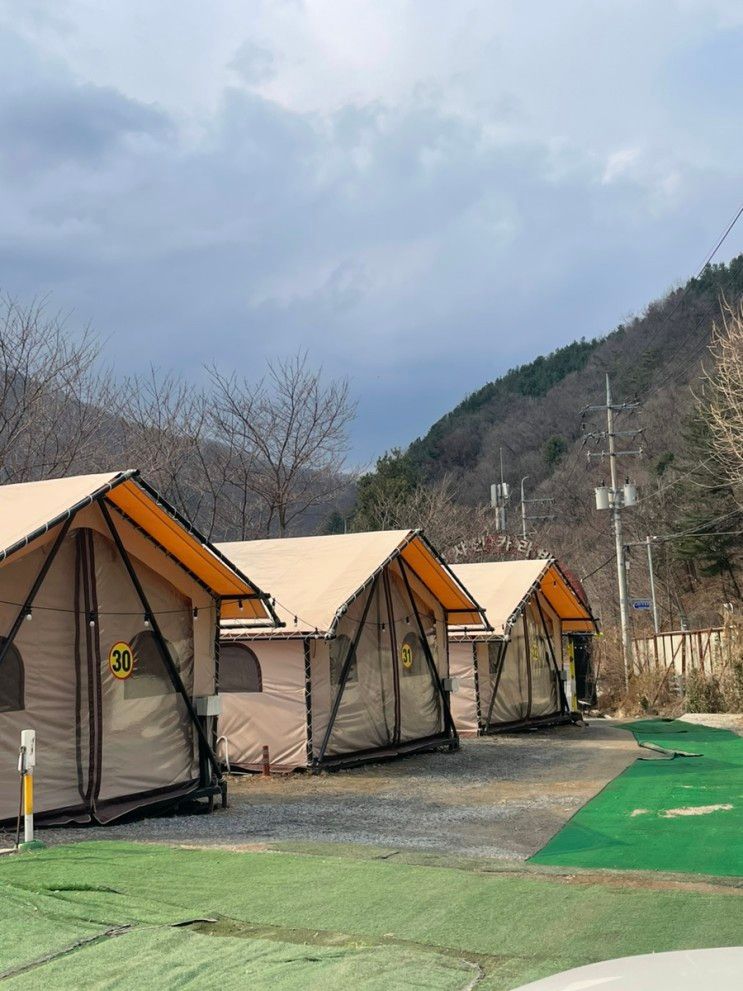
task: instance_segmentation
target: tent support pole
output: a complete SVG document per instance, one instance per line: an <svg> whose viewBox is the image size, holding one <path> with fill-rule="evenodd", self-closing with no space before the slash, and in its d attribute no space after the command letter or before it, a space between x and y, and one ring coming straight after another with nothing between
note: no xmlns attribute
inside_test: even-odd
<svg viewBox="0 0 743 991"><path fill-rule="evenodd" d="M64 522L28 594L24 603L16 617L4 644L0 648L0 668L11 647L25 617L31 609L36 596L47 575L50 568L69 529L75 514L73 513Z"/></svg>
<svg viewBox="0 0 743 991"><path fill-rule="evenodd" d="M398 662L394 607L392 599L389 573L386 569L382 574L383 586L386 608L387 622L389 630L390 655L392 659L392 665L394 700L394 722L393 745L399 745L401 739L402 725L400 677Z"/></svg>
<svg viewBox="0 0 743 991"><path fill-rule="evenodd" d="M145 613L150 621L161 656L174 688L182 698L208 760L212 767L216 780L221 783L222 775L218 760L210 744L208 737L168 650L156 616L150 607L145 593L105 503L102 499L99 504L103 516Z"/></svg>
<svg viewBox="0 0 743 991"><path fill-rule="evenodd" d="M304 667L304 690L306 713L306 731L307 737L306 750L308 763L312 763L313 745L312 703L311 649L309 638L304 638L303 643Z"/></svg>
<svg viewBox="0 0 743 991"><path fill-rule="evenodd" d="M451 714L448 696L445 691L429 645L421 619L417 609L407 573L407 565L401 556L400 560L401 570L411 607L415 616L425 656L428 664L429 670L439 694L443 707L445 730L450 739L456 739L457 735L453 719Z"/></svg>
<svg viewBox="0 0 743 991"><path fill-rule="evenodd" d="M325 756L350 671L352 661L356 651L378 583L378 575L371 586L361 619L353 640L350 644L341 672L338 689L318 757L312 763L314 768L321 764Z"/></svg>
<svg viewBox="0 0 743 991"><path fill-rule="evenodd" d="M472 652L473 676L474 680L477 728L479 733L481 726L482 708L481 704L480 689L478 666L477 647L477 641L473 639L471 644Z"/></svg>
<svg viewBox="0 0 743 991"><path fill-rule="evenodd" d="M528 721L531 717L533 701L532 664L531 647L531 641L528 621L527 616L528 605L527 603L522 614L522 619L524 632L526 655L526 667L528 691L527 702L527 710L524 718Z"/></svg>
<svg viewBox="0 0 743 991"><path fill-rule="evenodd" d="M510 641L504 639L501 642L497 662L497 672L492 694L488 709L487 718L485 725L486 731L491 723L493 709L505 663L505 655Z"/></svg>
<svg viewBox="0 0 743 991"><path fill-rule="evenodd" d="M548 646L558 684L558 690L562 711L566 713L570 712L568 705L561 673L556 658L552 641L547 629L545 618L540 601L538 591L535 598L544 633Z"/></svg>

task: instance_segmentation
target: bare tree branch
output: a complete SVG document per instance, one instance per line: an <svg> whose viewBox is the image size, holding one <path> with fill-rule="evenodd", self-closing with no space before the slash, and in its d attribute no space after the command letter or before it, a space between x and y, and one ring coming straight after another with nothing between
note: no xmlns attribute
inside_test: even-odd
<svg viewBox="0 0 743 991"><path fill-rule="evenodd" d="M300 352L294 357L269 363L267 376L256 384L234 374L225 375L214 366L207 369L214 388L212 415L213 436L231 451L230 466L235 472L235 489L244 528L247 522L245 514L256 507L245 502L245 494L250 493L262 508L262 526L267 535L277 531L283 537L302 513L328 499L346 483L342 473L348 448L347 429L355 414L355 405L350 398L348 383L344 380L324 382L321 370L310 369L306 352Z"/></svg>

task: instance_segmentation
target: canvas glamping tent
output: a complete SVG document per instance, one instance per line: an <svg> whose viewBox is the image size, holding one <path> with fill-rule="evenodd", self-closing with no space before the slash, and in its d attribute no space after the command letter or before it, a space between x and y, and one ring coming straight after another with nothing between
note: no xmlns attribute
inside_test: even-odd
<svg viewBox="0 0 743 991"><path fill-rule="evenodd" d="M220 753L234 769L253 770L262 766L264 745L268 747L272 767L282 770L323 766L457 743L449 708L447 630L449 623L482 623L479 607L419 531L391 531L220 544L220 550L271 590L283 629L268 633L251 629L249 624L223 623L220 653L221 715L219 721Z"/></svg>
<svg viewBox="0 0 743 991"><path fill-rule="evenodd" d="M204 714L213 710L219 610L250 615L254 622L274 622L267 598L132 471L0 486L0 821L18 813L18 756L21 730L34 728L37 737L36 812L61 821L107 821L132 808L190 794L212 796L218 792L219 767L213 751L215 720Z"/></svg>
<svg viewBox="0 0 743 991"><path fill-rule="evenodd" d="M567 633L595 633L596 625L587 604L554 559L544 559L457 565L453 572L484 606L492 631L461 626L450 632L450 667L452 676L458 679L459 689L452 699L452 712L459 734L467 736L530 725L552 723L576 719L575 676L569 653L562 641Z"/></svg>

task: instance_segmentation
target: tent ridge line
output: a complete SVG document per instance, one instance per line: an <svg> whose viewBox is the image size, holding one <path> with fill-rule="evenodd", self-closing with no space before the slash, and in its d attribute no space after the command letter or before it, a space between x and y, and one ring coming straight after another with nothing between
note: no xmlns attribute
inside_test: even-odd
<svg viewBox="0 0 743 991"><path fill-rule="evenodd" d="M172 561L197 584L214 599L220 598L210 587L171 552L115 503L109 503L104 497L100 502L101 508L103 504L112 509L124 520L162 553Z"/></svg>
<svg viewBox="0 0 743 991"><path fill-rule="evenodd" d="M508 632L512 629L516 621L531 597L535 592L539 592L542 580L554 562L555 558L550 558L538 576L523 596L513 611L504 625L504 633Z"/></svg>
<svg viewBox="0 0 743 991"><path fill-rule="evenodd" d="M479 613L483 622L484 630L492 630L493 628L490 624L485 610L466 587L460 580L446 561L430 542L421 527L414 532L421 540L424 545L443 569L447 575L462 594L472 602L476 607L473 611ZM457 613L465 610L456 610Z"/></svg>
<svg viewBox="0 0 743 991"><path fill-rule="evenodd" d="M281 624L271 604L271 595L263 591L252 581L225 555L186 518L151 486L141 478L137 472L137 483L150 497L188 533L192 536L234 574L252 588L263 601L271 618L276 625Z"/></svg>
<svg viewBox="0 0 743 991"><path fill-rule="evenodd" d="M400 543L369 576L365 582L338 608L325 634L325 639L331 639L335 634L335 628L355 600L360 597L369 586L384 570L415 538L423 535L421 530L410 530L406 536Z"/></svg>
<svg viewBox="0 0 743 991"><path fill-rule="evenodd" d="M588 601L579 594L572 582L564 572L556 558L552 558L552 564L562 580L578 602L583 606L588 616L588 622L592 623L596 632L598 632L598 622L592 611ZM581 620L586 621L582 616Z"/></svg>
<svg viewBox="0 0 743 991"><path fill-rule="evenodd" d="M110 481L92 492L44 524L0 552L0 563L4 563L11 555L28 546L33 542L48 533L57 526L73 518L81 510L99 500L119 485L138 474L137 469L130 469L124 472L120 472Z"/></svg>

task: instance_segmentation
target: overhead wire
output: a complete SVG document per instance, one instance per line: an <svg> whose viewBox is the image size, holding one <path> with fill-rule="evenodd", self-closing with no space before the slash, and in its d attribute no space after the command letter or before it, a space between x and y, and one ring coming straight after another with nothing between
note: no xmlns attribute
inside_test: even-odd
<svg viewBox="0 0 743 991"><path fill-rule="evenodd" d="M635 357L649 350L649 346L656 341L685 302L689 282L678 290L679 296L671 311L664 316L659 326L640 341ZM742 203L731 220L706 256L693 278L698 279L714 258L732 232L743 213ZM637 394L646 395L651 388L658 388L677 375L678 371L670 371L659 383L650 383ZM698 328L698 324L678 342L670 353L675 356L693 336ZM691 361L684 367L683 372L694 363L694 359L706 346L706 340L702 340L694 347Z"/></svg>
<svg viewBox="0 0 743 991"><path fill-rule="evenodd" d="M580 579L581 583L586 581L602 570L616 559L616 552L615 552L600 565L596 568L584 576L583 575Z"/></svg>
<svg viewBox="0 0 743 991"><path fill-rule="evenodd" d="M651 383L637 395L646 395L650 388L660 388L672 379L684 374L690 369L707 345L707 340L703 339L694 346L687 360L681 369L670 369L659 382ZM714 258L733 230L743 214L743 205L742 203L707 255L697 271L695 278L699 278L706 268ZM679 290L679 296L673 308L664 318L662 324L647 337L643 338L637 352L637 356L655 341L667 326L683 304L687 290L685 286ZM572 465L562 480L563 487L567 485L575 473L583 446L575 446L574 451L575 457ZM692 331L685 335L672 351L672 355L678 354L684 345L699 328L699 320ZM679 482L681 477L660 490L642 497L636 503L646 502L657 496ZM551 534L552 524L547 527L547 535ZM692 474L695 467L685 474Z"/></svg>

